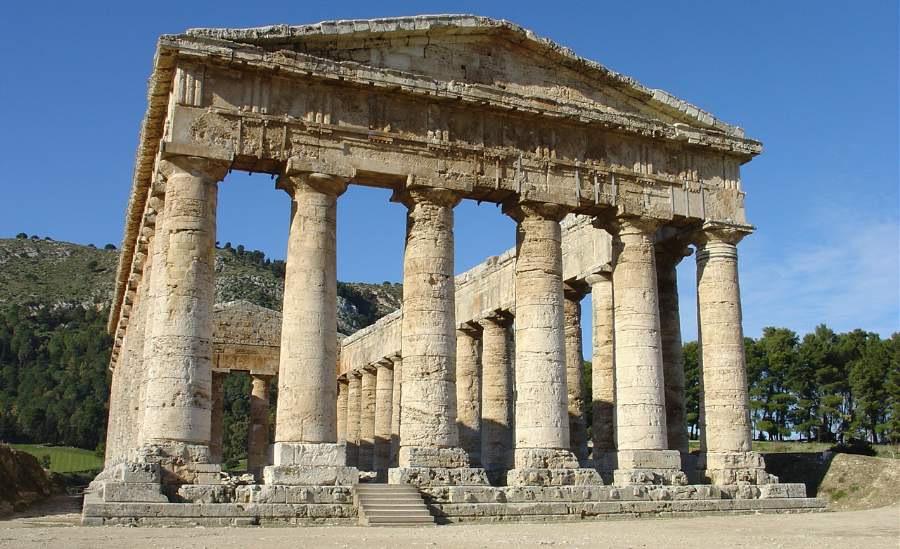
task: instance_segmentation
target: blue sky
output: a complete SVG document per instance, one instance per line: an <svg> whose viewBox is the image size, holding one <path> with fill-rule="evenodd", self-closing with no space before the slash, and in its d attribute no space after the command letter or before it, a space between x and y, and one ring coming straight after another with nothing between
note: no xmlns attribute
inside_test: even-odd
<svg viewBox="0 0 900 549"><path fill-rule="evenodd" d="M120 243L140 120L145 108L146 85L157 35L203 26L238 27L423 13L472 13L509 19L651 87L662 88L746 129L748 135L764 142L765 152L742 169L749 220L760 228L740 245L745 332L758 337L763 326L778 325L804 332L823 322L840 331L858 327L886 334L900 329L898 133L898 6L894 1L693 2L687 1L603 2L333 2L180 2L18 2L6 6L0 26L0 106L4 131L0 132L0 238L22 232L82 243ZM340 200L338 275L343 281L400 281L405 208L388 202L387 191L354 187ZM219 239L284 257L290 202L268 177L234 173L220 185ZM513 245L513 225L494 205L465 202L456 209L457 272ZM686 259L679 271L684 339L695 338L693 258Z"/></svg>

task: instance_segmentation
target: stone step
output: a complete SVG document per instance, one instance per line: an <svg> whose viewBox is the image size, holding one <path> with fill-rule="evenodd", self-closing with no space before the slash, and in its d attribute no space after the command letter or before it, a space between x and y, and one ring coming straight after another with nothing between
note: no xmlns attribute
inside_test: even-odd
<svg viewBox="0 0 900 549"><path fill-rule="evenodd" d="M424 502L420 493L414 487L407 485L368 484L356 486L356 501L359 507L359 521L361 525L384 526L414 526L430 524L434 525L434 520Z"/></svg>

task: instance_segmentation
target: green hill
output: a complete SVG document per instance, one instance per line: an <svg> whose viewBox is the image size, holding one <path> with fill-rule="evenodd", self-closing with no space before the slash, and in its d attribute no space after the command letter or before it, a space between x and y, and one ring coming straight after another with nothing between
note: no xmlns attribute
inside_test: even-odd
<svg viewBox="0 0 900 549"><path fill-rule="evenodd" d="M108 410L108 367L111 338L104 330L112 296L119 252L111 245L100 248L21 235L18 239L0 239L0 441L62 445L93 449L103 443ZM284 262L265 258L263 253L225 244L216 254L216 302L244 299L280 311L283 292ZM403 296L400 284L338 283L338 332L349 335L399 307ZM249 401L246 376L234 375L226 381L226 454L233 460L243 458Z"/></svg>

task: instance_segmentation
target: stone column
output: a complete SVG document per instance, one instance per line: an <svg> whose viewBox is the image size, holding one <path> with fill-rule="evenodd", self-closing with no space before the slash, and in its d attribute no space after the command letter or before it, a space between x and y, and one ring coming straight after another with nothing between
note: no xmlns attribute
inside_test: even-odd
<svg viewBox="0 0 900 549"><path fill-rule="evenodd" d="M174 482L190 482L197 479L197 469L193 464L208 462L211 418L212 351L211 342L213 334L212 312L214 301L214 257L215 253L217 182L225 176L227 164L200 158L178 156L159 161L159 170L165 177L164 229L156 235L158 249L163 252L153 261L161 268L151 279L157 293L153 300L153 326L147 335L145 358L148 362L148 382L146 388L143 427L145 444L151 446L142 452L161 462L163 467L172 474L166 477ZM214 470L202 467L204 474Z"/></svg>
<svg viewBox="0 0 900 549"><path fill-rule="evenodd" d="M373 471L373 461L375 437L376 393L376 374L374 369L365 369L362 372L360 402L359 460L358 468L367 471Z"/></svg>
<svg viewBox="0 0 900 549"><path fill-rule="evenodd" d="M386 482L388 469L390 465L391 435L391 422L393 410L392 405L393 380L394 376L392 361L386 360L377 364L375 395L374 448L373 457L373 469L377 474L378 481Z"/></svg>
<svg viewBox="0 0 900 549"><path fill-rule="evenodd" d="M402 399L398 467L389 472L390 483L436 483L451 484L488 483L483 471L469 468L468 456L458 445L456 414L455 362L456 342L453 219L453 209L460 199L452 192L436 189L413 189L405 192L402 199L408 208L404 271L403 308L401 346L403 357Z"/></svg>
<svg viewBox="0 0 900 549"><path fill-rule="evenodd" d="M584 364L583 360L581 318L581 301L583 293L567 285L564 288L564 329L569 430L570 438L570 448L580 462L586 461L588 453L584 395L583 388Z"/></svg>
<svg viewBox="0 0 900 549"><path fill-rule="evenodd" d="M467 325L457 331L456 366L457 424L459 433L460 445L469 455L470 461L473 465L480 465L481 441L481 352L480 329Z"/></svg>
<svg viewBox="0 0 900 549"><path fill-rule="evenodd" d="M251 387L247 466L248 472L260 478L264 467L268 465L269 429L269 384L270 376L251 374Z"/></svg>
<svg viewBox="0 0 900 549"><path fill-rule="evenodd" d="M587 277L586 282L591 285L592 305L592 404L593 410L592 427L593 455L596 467L603 473L608 473L610 481L615 465L615 387L614 364L614 317L612 272L598 272Z"/></svg>
<svg viewBox="0 0 900 549"><path fill-rule="evenodd" d="M760 484L778 481L765 472L763 457L751 449L751 436L748 387L745 360L736 244L750 232L749 228L707 224L697 237L697 272L698 320L701 351L702 400L701 449L698 465L710 482L717 484L733 484L741 481Z"/></svg>
<svg viewBox="0 0 900 549"><path fill-rule="evenodd" d="M656 249L657 281L659 298L660 328L664 374L666 420L668 449L679 451L683 461L689 457L689 439L687 430L685 385L677 283L677 265L690 251L682 242L657 244Z"/></svg>
<svg viewBox="0 0 900 549"><path fill-rule="evenodd" d="M556 205L527 203L507 208L507 213L517 220L517 258L515 270L515 434L514 469L508 472L508 485L544 485L564 483L600 483L597 473L591 469L579 469L579 461L569 449L570 443L568 416L563 299L561 233L560 221L566 212Z"/></svg>
<svg viewBox="0 0 900 549"><path fill-rule="evenodd" d="M347 437L347 412L349 383L345 374L338 379L337 408L337 443L346 443Z"/></svg>
<svg viewBox="0 0 900 549"><path fill-rule="evenodd" d="M619 485L650 483L659 484L684 484L687 478L680 470L679 452L667 450L666 424L658 299L653 238L658 225L655 221L633 218L619 219L614 229L613 244L614 270L613 277L615 341L614 345L617 449L614 482Z"/></svg>
<svg viewBox="0 0 900 549"><path fill-rule="evenodd" d="M277 413L273 468L266 468L266 484L312 484L327 471L337 476L337 484L355 483L355 473L346 469L346 447L337 443L337 390L335 382L335 366L337 362L336 273L336 198L346 190L347 178L317 173L294 172L289 164L287 173L279 178L278 187L288 192L292 197L291 221L286 262L285 285L278 383ZM314 475L292 466L315 467L318 473Z"/></svg>
<svg viewBox="0 0 900 549"><path fill-rule="evenodd" d="M361 378L358 372L347 372L348 382L347 415L346 461L349 466L355 467L359 466L360 401L361 385Z"/></svg>
<svg viewBox="0 0 900 549"><path fill-rule="evenodd" d="M212 372L212 400L210 438L210 461L213 463L223 463L223 427L224 405L224 393L223 386L227 373L223 372Z"/></svg>
<svg viewBox="0 0 900 549"><path fill-rule="evenodd" d="M513 466L513 394L514 348L511 330L512 324L512 316L507 314L498 314L487 318L481 322L482 328L482 382L481 461L491 483L497 485L505 482L507 473Z"/></svg>
<svg viewBox="0 0 900 549"><path fill-rule="evenodd" d="M106 436L105 457L105 468L120 461L121 455L121 438L122 426L121 401L122 369L120 366L124 358L120 351L119 359L117 361L111 372L111 380L109 402L108 424Z"/></svg>
<svg viewBox="0 0 900 549"><path fill-rule="evenodd" d="M391 357L393 365L393 384L392 393L391 432L390 467L398 467L398 462L400 439L401 400L402 390L402 358L397 356Z"/></svg>

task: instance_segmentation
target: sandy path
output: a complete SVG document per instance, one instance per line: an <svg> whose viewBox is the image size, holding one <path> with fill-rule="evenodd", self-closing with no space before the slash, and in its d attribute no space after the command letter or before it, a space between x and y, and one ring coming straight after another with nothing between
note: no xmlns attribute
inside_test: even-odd
<svg viewBox="0 0 900 549"><path fill-rule="evenodd" d="M499 524L465 525L419 528L304 527L236 528L172 528L78 527L77 500L58 500L20 516L0 522L0 547L23 549L37 547L94 548L98 547L185 548L229 549L242 547L377 548L407 549L421 547L485 548L520 548L541 546L588 547L726 547L730 548L795 547L820 549L861 547L871 549L900 547L900 507L896 506L864 511L783 515L714 516L671 519L651 519L545 524Z"/></svg>

